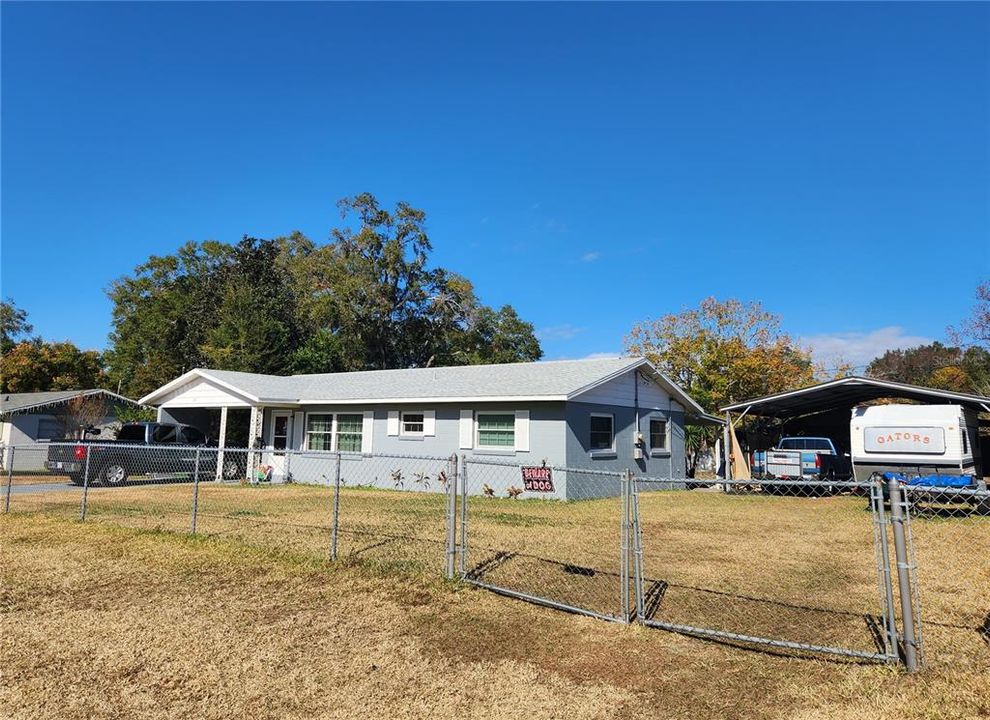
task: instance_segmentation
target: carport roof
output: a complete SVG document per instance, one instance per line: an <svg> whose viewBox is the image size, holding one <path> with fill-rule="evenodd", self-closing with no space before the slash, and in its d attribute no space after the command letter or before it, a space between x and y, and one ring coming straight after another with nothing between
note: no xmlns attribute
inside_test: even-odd
<svg viewBox="0 0 990 720"><path fill-rule="evenodd" d="M721 408L722 412L744 411L752 415L779 417L799 416L833 410L883 398L899 398L929 404L956 404L982 412L990 412L990 397L955 392L858 376L853 376L830 381L809 387L739 402Z"/></svg>

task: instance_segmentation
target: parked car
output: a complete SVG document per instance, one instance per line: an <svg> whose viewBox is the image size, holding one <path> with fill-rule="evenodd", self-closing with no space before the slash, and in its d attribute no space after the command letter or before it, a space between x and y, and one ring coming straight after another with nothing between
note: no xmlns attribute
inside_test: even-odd
<svg viewBox="0 0 990 720"><path fill-rule="evenodd" d="M73 484L83 485L88 456L90 483L113 486L125 484L128 479L137 476L149 476L159 479L191 479L196 466L197 449L207 447L207 438L199 429L188 425L152 422L139 422L123 424L115 440L93 438L67 443L53 443L49 448L45 466L49 471L67 474ZM234 480L246 476L246 454L229 452L224 454L223 479ZM199 480L209 480L216 476L218 452L199 452Z"/></svg>
<svg viewBox="0 0 990 720"><path fill-rule="evenodd" d="M778 481L801 480L848 480L852 475L851 459L837 450L830 438L797 436L781 438L775 447L754 458L754 465L759 467L763 479ZM766 492L793 490L799 487L795 486L768 483L763 487ZM831 491L831 487L824 487L819 489L826 492Z"/></svg>

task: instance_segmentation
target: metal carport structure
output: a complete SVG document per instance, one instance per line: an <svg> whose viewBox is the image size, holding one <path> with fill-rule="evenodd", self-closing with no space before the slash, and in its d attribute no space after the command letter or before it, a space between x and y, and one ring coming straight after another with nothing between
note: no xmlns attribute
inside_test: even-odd
<svg viewBox="0 0 990 720"><path fill-rule="evenodd" d="M729 430L744 417L749 415L786 420L804 419L829 413L851 412L852 408L864 403L881 399L896 399L909 400L923 404L956 404L984 413L990 413L990 397L976 395L858 376L849 376L798 389L733 403L719 409L725 414L725 438L723 444L723 459L727 478L731 479L731 465L729 455ZM733 422L732 413L737 413L738 417Z"/></svg>

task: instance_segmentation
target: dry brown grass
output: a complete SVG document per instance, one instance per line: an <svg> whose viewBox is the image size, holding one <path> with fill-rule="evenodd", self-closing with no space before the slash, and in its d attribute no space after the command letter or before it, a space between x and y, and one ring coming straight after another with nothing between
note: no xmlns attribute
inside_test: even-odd
<svg viewBox="0 0 990 720"><path fill-rule="evenodd" d="M990 650L974 628L990 596L990 575L971 553L936 562L939 547L986 542L986 519L915 527L919 563L932 569L929 619L958 628L926 628L931 667L913 678L887 667L781 656L558 613L434 579L442 563L443 503L439 496L347 489L342 506L341 565L328 565L330 494L322 487L220 487L205 483L200 490L199 538L156 531L188 529L190 485L92 490L87 525L66 521L78 511L78 495L17 496L14 510L46 513L0 517L0 717L488 717L965 718L990 714L986 677ZM837 642L870 650L861 616L877 607L869 517L860 498L802 499L681 493L642 494L647 576L668 582L662 619L750 632L782 633L787 639ZM484 578L586 606L617 607L618 514L615 499L571 504L472 499L469 567L497 550L520 554ZM594 576L563 572L546 560L596 569Z"/></svg>

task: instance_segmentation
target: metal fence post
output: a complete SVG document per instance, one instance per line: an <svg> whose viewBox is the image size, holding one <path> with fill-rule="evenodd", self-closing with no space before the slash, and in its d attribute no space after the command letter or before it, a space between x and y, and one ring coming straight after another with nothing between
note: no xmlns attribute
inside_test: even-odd
<svg viewBox="0 0 990 720"><path fill-rule="evenodd" d="M902 624L902 634L905 665L908 672L917 671L917 653L911 583L904 524L903 491L895 477L888 481L891 515L897 572Z"/></svg>
<svg viewBox="0 0 990 720"><path fill-rule="evenodd" d="M627 469L627 481L629 485L629 492L631 500L633 544L634 560L635 558L633 579L636 609L636 617L639 622L643 622L645 611L645 601L643 593L643 560L642 537L640 524L638 498L638 491L631 472Z"/></svg>
<svg viewBox="0 0 990 720"><path fill-rule="evenodd" d="M886 652L891 659L897 660L897 642L896 615L892 579L890 568L890 559L889 544L887 532L889 525L884 507L882 478L870 483L871 507L874 521L878 571L881 599L884 609L884 621L886 625Z"/></svg>
<svg viewBox="0 0 990 720"><path fill-rule="evenodd" d="M86 455L84 469L84 476L83 491L81 500L80 517L80 521L85 521L87 512L88 493L89 481L90 459L92 451L92 445L86 447Z"/></svg>
<svg viewBox="0 0 990 720"><path fill-rule="evenodd" d="M199 489L199 475L201 451L198 447L196 450L194 464L193 495L191 526L191 533L196 535L197 529L198 499Z"/></svg>
<svg viewBox="0 0 990 720"><path fill-rule="evenodd" d="M336 463L333 500L332 529L331 538L331 560L336 561L338 554L338 538L340 495L341 469L341 455L338 451L336 454Z"/></svg>
<svg viewBox="0 0 990 720"><path fill-rule="evenodd" d="M285 483L292 483L291 468L291 464L292 450L286 450L284 454L285 459L285 463L283 481Z"/></svg>
<svg viewBox="0 0 990 720"><path fill-rule="evenodd" d="M629 604L629 510L627 476L628 478L628 470L622 480L620 496L621 515L620 532L620 581L621 585L620 592L620 600L622 607L620 616L623 622L629 623L630 619Z"/></svg>
<svg viewBox="0 0 990 720"><path fill-rule="evenodd" d="M466 455L461 455L461 460L458 477L460 484L461 503L460 510L460 546L459 567L460 575L463 580L466 576L467 559L468 553L467 534L468 512L468 483L467 462Z"/></svg>
<svg viewBox="0 0 990 720"><path fill-rule="evenodd" d="M457 475L457 457L455 452L449 459L451 473L448 478L447 491L446 534L446 575L447 579L453 579L455 574L456 538L456 511L457 489L456 485Z"/></svg>
<svg viewBox="0 0 990 720"><path fill-rule="evenodd" d="M7 482L5 490L5 495L4 512L8 514L10 506L12 485L12 477L15 447L10 446L5 448L4 449L4 459L8 461L7 472ZM6 455L9 451L9 456Z"/></svg>

